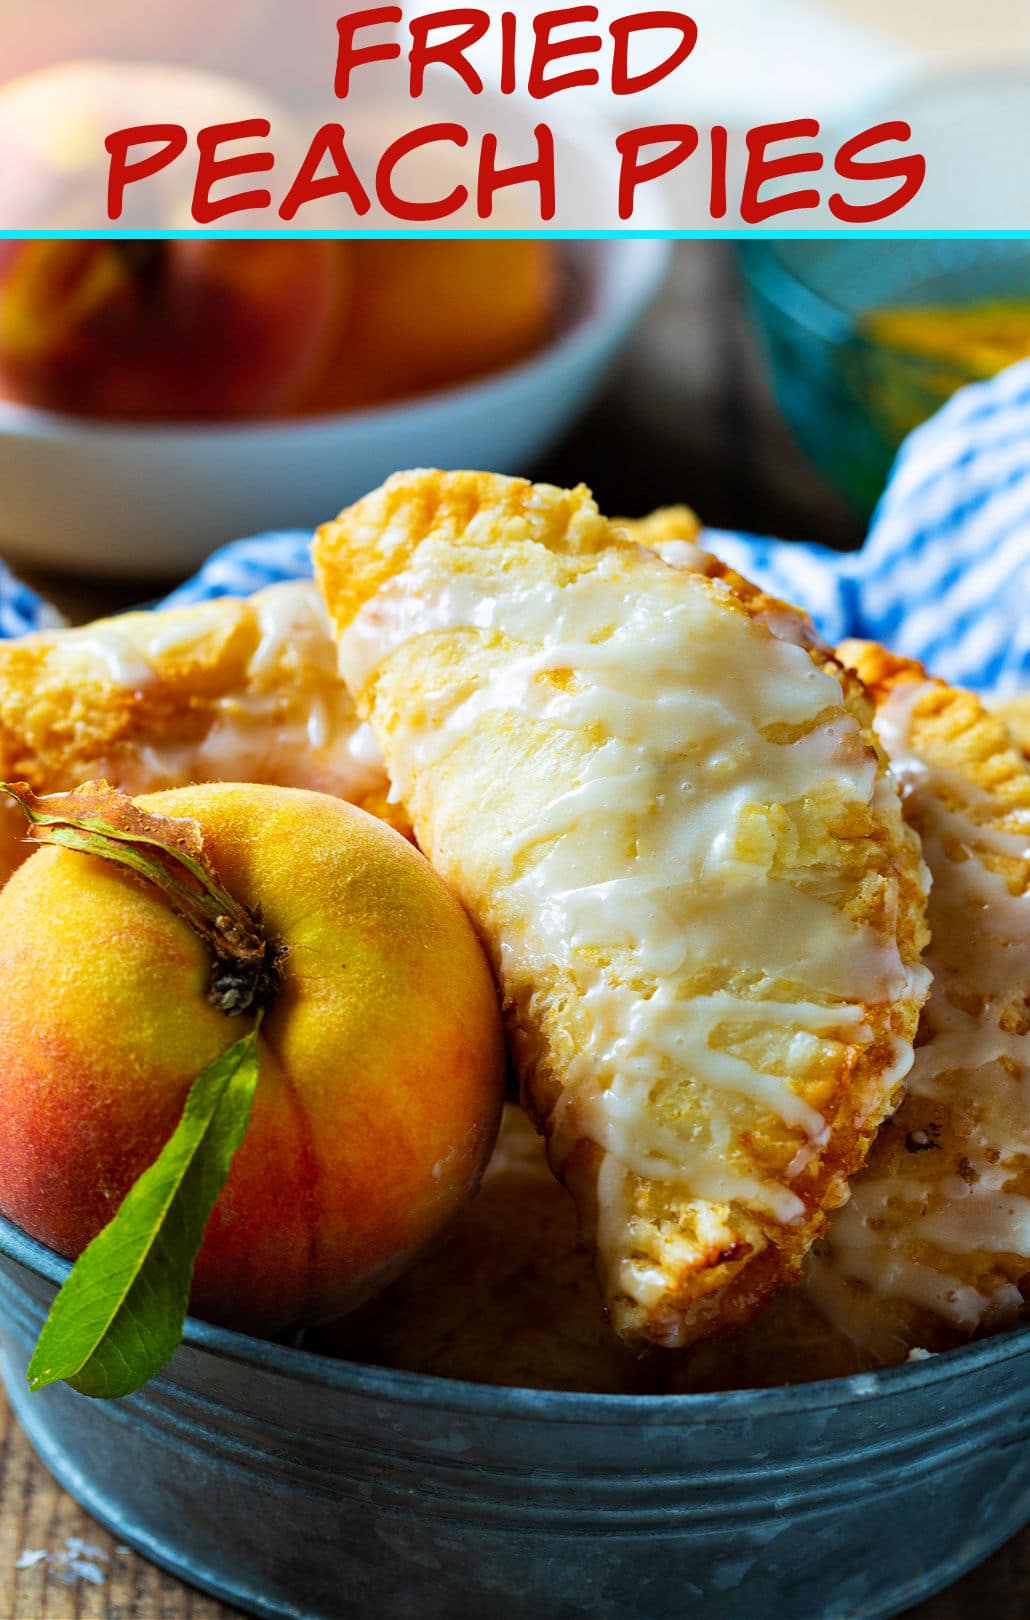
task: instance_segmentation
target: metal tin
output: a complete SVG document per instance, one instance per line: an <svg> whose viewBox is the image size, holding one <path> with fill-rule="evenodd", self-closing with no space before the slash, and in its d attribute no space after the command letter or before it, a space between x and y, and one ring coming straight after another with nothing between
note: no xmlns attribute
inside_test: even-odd
<svg viewBox="0 0 1030 1620"><path fill-rule="evenodd" d="M257 1615L307 1620L672 1620L695 1610L710 1620L871 1620L892 1615L949 1583L1030 1520L1030 1328L892 1370L782 1390L661 1397L592 1396L483 1387L329 1360L189 1321L183 1347L146 1391L117 1403L89 1402L62 1385L31 1397L23 1378L28 1358L66 1263L0 1219L0 1365L14 1408L43 1460L77 1499L120 1537L177 1575Z"/></svg>

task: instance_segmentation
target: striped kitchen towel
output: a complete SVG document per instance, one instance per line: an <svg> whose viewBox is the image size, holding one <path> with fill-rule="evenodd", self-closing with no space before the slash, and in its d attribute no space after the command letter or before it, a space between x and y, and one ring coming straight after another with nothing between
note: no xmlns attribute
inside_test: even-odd
<svg viewBox="0 0 1030 1620"><path fill-rule="evenodd" d="M819 546L709 529L704 540L718 555L771 592L805 606L829 642L855 635L880 641L900 653L920 659L934 672L954 683L1000 692L1030 687L1030 360L959 392L936 416L913 433L902 448L862 551L843 555ZM246 594L271 582L310 574L309 534L289 531L231 543L214 554L195 577L167 598L173 606L224 594ZM41 622L42 604L0 567L0 635L17 635Z"/></svg>
<svg viewBox="0 0 1030 1620"><path fill-rule="evenodd" d="M59 615L23 583L12 575L0 558L0 639L15 637L31 631L60 623Z"/></svg>

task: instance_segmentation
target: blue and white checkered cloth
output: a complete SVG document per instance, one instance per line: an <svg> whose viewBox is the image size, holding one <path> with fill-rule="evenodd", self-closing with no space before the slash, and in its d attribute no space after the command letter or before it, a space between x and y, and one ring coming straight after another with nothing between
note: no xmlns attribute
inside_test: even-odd
<svg viewBox="0 0 1030 1620"><path fill-rule="evenodd" d="M912 434L901 450L862 551L843 555L815 545L709 530L704 540L719 556L773 593L806 607L830 643L853 635L882 642L896 652L920 659L935 673L954 683L994 692L1030 688L1030 360L987 382L963 389L935 417ZM309 534L290 531L238 541L217 551L194 578L167 598L175 606L225 594L243 595L275 581L310 575ZM0 566L0 636L18 635L43 623L44 605Z"/></svg>

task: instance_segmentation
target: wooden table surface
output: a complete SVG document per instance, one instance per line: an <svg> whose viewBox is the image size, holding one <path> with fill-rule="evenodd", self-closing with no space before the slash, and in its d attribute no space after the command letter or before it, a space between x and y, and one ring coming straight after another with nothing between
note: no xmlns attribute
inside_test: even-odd
<svg viewBox="0 0 1030 1620"><path fill-rule="evenodd" d="M807 468L775 413L739 303L730 250L725 245L691 243L679 247L668 287L599 405L537 472L558 481L588 481L606 510L632 515L675 500L687 500L714 526L748 528L847 547L861 539L861 525ZM75 1505L35 1459L0 1393L0 1620L229 1620L235 1611L182 1585L118 1543ZM1027 1620L1030 1615L1030 1529L951 1589L911 1611L912 1620ZM80 580L37 579L33 581L76 620L120 607L154 591L129 580L117 590ZM784 1614L759 1620L821 1620Z"/></svg>

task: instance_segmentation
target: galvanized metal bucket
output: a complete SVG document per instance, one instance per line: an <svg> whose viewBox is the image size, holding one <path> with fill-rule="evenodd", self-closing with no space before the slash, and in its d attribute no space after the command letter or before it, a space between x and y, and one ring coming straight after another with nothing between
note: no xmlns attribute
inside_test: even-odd
<svg viewBox="0 0 1030 1620"><path fill-rule="evenodd" d="M17 1414L44 1461L78 1500L120 1537L175 1574L260 1616L320 1620L667 1620L701 1612L709 1620L856 1620L890 1616L951 1582L1030 1518L1030 1328L890 1371L781 1390L657 1397L592 1396L485 1387L343 1363L251 1339L190 1320L184 1344L162 1375L137 1396L117 1403L93 1403L60 1386L30 1397L24 1377L29 1355L66 1263L0 1219L0 1368Z"/></svg>

